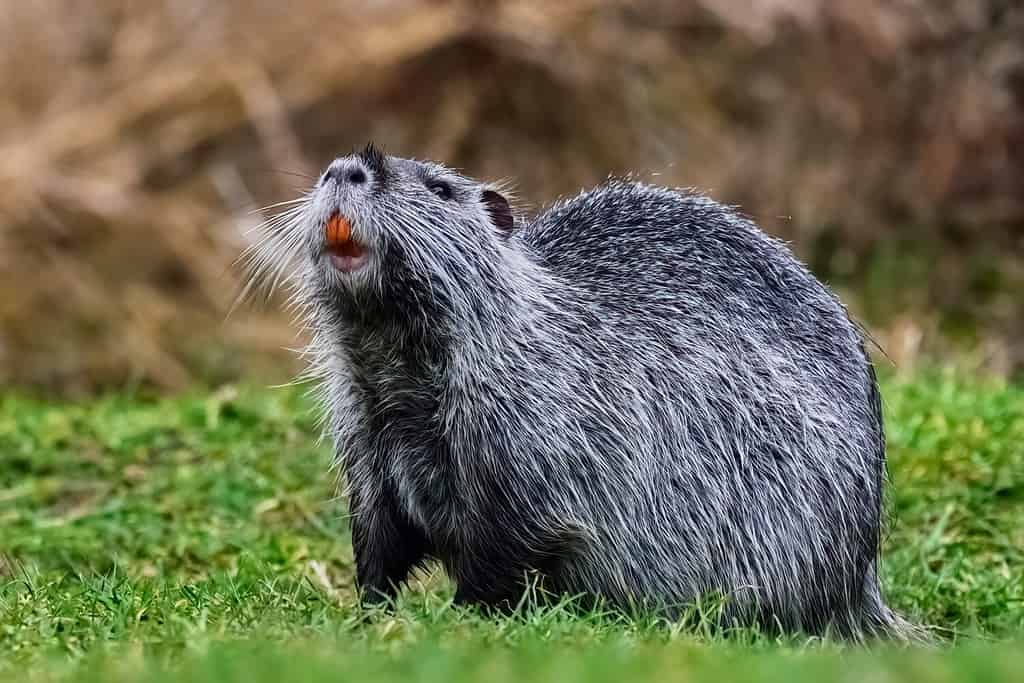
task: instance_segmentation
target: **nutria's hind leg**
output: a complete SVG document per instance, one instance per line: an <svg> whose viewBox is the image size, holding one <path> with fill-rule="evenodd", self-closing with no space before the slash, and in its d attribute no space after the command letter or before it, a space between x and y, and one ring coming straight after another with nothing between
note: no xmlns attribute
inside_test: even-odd
<svg viewBox="0 0 1024 683"><path fill-rule="evenodd" d="M411 524L394 502L382 496L364 506L361 498L354 490L350 497L352 542L356 565L356 583L363 606L377 605L388 602L393 599L411 571L425 560L431 551L430 543L422 532Z"/></svg>
<svg viewBox="0 0 1024 683"><path fill-rule="evenodd" d="M519 558L515 558L503 553L493 553L486 558L474 557L458 557L448 568L449 573L456 586L453 603L460 606L472 606L482 608L486 613L498 615L507 615L513 612L520 601L527 586L526 578L527 570Z"/></svg>
<svg viewBox="0 0 1024 683"><path fill-rule="evenodd" d="M473 605L484 608L489 613L507 615L515 612L521 604L544 604L560 597L550 589L558 591L563 563L581 554L590 538L582 525L572 524L547 525L518 537L513 534L507 545L481 549L452 560L447 570L457 586L454 602L459 605ZM530 542L511 540L526 537Z"/></svg>

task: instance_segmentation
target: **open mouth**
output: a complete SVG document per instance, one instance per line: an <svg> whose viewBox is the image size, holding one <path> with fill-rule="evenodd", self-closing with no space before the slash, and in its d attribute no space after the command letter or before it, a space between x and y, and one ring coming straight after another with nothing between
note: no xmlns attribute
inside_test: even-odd
<svg viewBox="0 0 1024 683"><path fill-rule="evenodd" d="M368 260L366 249L353 238L350 220L335 212L329 219L325 225L324 239L325 249L333 266L338 270L345 273L354 272L365 266Z"/></svg>

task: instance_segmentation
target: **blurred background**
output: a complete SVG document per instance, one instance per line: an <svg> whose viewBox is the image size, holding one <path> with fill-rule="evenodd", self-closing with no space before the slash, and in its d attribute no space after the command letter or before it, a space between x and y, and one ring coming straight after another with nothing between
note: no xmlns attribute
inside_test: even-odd
<svg viewBox="0 0 1024 683"><path fill-rule="evenodd" d="M356 1L38 0L4 4L0 30L0 385L70 397L128 385L168 390L232 380L287 380L296 368L297 333L277 303L246 306L227 315L242 279L233 265L264 206L295 197L333 157L374 140L392 154L436 159L482 178L511 180L527 212L619 172L670 185L693 186L740 208L769 232L788 240L819 276L834 286L898 368L962 357L1000 374L1024 372L1024 5L1016 0L360 0Z"/></svg>

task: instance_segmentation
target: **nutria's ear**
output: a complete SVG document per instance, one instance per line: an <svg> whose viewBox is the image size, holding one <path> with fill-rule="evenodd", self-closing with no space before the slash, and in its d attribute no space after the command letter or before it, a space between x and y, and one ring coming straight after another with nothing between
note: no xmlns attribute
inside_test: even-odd
<svg viewBox="0 0 1024 683"><path fill-rule="evenodd" d="M490 216L492 222L504 236L511 234L514 224L514 218L509 203L502 195L495 191L487 189L483 191L481 198Z"/></svg>

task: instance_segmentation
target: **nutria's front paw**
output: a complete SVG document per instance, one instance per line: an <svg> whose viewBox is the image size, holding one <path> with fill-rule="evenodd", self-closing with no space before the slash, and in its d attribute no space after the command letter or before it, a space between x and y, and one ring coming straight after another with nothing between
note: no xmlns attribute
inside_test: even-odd
<svg viewBox="0 0 1024 683"><path fill-rule="evenodd" d="M426 558L430 548L423 534L408 524L392 500L376 498L369 501L365 508L360 492L353 490L349 496L353 514L350 519L354 557L356 566L356 585L362 606L378 607L393 601L411 571ZM364 510L370 510L369 514L360 514Z"/></svg>
<svg viewBox="0 0 1024 683"><path fill-rule="evenodd" d="M364 609L389 610L393 609L393 601L397 592L393 589L385 589L377 587L361 587L359 590L359 601L360 607Z"/></svg>

